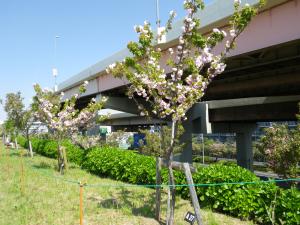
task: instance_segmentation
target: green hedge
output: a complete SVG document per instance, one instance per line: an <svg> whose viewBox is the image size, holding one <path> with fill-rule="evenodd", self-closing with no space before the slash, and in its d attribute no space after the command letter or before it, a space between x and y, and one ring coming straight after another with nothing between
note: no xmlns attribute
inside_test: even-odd
<svg viewBox="0 0 300 225"><path fill-rule="evenodd" d="M31 138L30 138L32 145L33 150L37 153L44 156L51 158L57 158L57 152L58 146L56 141L37 138L38 137L33 137ZM70 162L73 162L79 165L81 165L84 155L84 151L80 148L77 146L72 144L69 140L64 140L66 141L63 141L62 145L66 148L67 158ZM25 148L28 148L28 143L26 139L24 137L20 136L19 138L18 136L18 143Z"/></svg>
<svg viewBox="0 0 300 225"><path fill-rule="evenodd" d="M270 224L267 212L276 194L276 208L275 213L277 220L277 224L281 220L287 224L300 224L300 193L297 189L282 190L272 183L261 183L260 184L209 186L196 188L197 193L201 205L234 216L245 219L250 219L262 224ZM156 175L155 166L155 159L152 157L140 155L128 150L122 150L112 147L107 147L95 148L85 151L67 141L63 144L66 148L68 160L74 162L90 172L99 175L134 184L154 184ZM207 183L242 182L254 182L260 180L254 174L249 171L235 165L214 164L208 167L199 169L197 173L193 174L193 178L195 183L203 184ZM32 138L31 140L34 151L47 157L56 158L57 152L57 145L54 141ZM178 171L174 171L176 182L178 184L186 184L184 173ZM189 192L187 187L177 187L177 194L184 198L189 198ZM168 179L167 170L163 168L162 173L164 184ZM26 146L26 141L19 139L19 144Z"/></svg>

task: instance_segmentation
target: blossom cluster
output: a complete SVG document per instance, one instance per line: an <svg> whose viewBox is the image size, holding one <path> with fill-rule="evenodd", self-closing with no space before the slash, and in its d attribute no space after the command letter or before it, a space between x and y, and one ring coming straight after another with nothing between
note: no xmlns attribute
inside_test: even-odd
<svg viewBox="0 0 300 225"><path fill-rule="evenodd" d="M228 52L234 47L234 43L236 39L255 14L256 10L248 5L242 7L240 1L234 1L235 12L231 21L232 26L228 35L226 31L215 28L208 36L204 36L199 33L200 25L200 21L196 15L199 10L203 9L204 5L203 1L199 0L185 0L183 4L186 11L186 15L183 21L182 32L178 39L178 46L167 49L168 59L167 64L162 69L161 62L162 50L155 45L155 36L148 22L134 28L139 36L139 42L129 42L128 47L133 56L125 58L122 62L117 62L111 65L107 68L107 72L120 77L125 76L131 83L128 92L130 98L143 99L149 102L152 107L151 112L145 110L144 106L140 104L141 115L146 115L153 114L162 118L169 117L174 121L178 121L185 118L186 112L197 102L201 100L205 93L207 88L214 78L225 70L226 66L224 60ZM226 38L224 50L219 54L214 54L213 50L216 45L222 42ZM176 15L175 11L171 11L165 32L169 31L172 27L172 21ZM158 34L156 38L159 39L162 34Z"/></svg>
<svg viewBox="0 0 300 225"><path fill-rule="evenodd" d="M54 133L60 137L70 135L76 133L79 129L83 128L87 128L93 125L98 115L98 111L102 108L106 100L107 99L102 99L97 102L93 98L86 108L79 110L76 107L76 102L80 96L80 95L84 93L88 84L88 81L86 81L79 87L79 94L75 94L69 99L65 99L63 103L64 93L59 94L46 90L42 89L38 84L35 84L34 87L36 93L34 105L36 110L35 114L38 119L48 125L48 126Z"/></svg>
<svg viewBox="0 0 300 225"><path fill-rule="evenodd" d="M86 136L80 135L76 133L71 136L72 142L77 145L84 149L90 149L90 148L98 146L100 144L101 138L100 136Z"/></svg>

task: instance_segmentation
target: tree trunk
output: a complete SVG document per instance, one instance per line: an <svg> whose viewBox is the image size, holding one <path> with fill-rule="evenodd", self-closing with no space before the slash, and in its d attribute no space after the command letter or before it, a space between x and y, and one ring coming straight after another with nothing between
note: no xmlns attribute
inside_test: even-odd
<svg viewBox="0 0 300 225"><path fill-rule="evenodd" d="M169 225L173 225L174 223L175 202L175 197L176 192L175 181L174 175L172 167L173 158L174 142L176 135L176 129L177 123L176 121L172 121L172 133L170 146L168 156L167 162L168 161L167 166L168 164L169 181L169 185L168 206L168 210L166 224Z"/></svg>
<svg viewBox="0 0 300 225"><path fill-rule="evenodd" d="M155 216L157 221L160 221L161 199L161 186L157 186L162 184L161 172L162 160L160 157L156 157L156 186L157 184L156 191L156 211Z"/></svg>
<svg viewBox="0 0 300 225"><path fill-rule="evenodd" d="M69 169L68 168L67 158L65 148L59 144L58 145L58 171L59 171L61 175L63 175L65 170Z"/></svg>
<svg viewBox="0 0 300 225"><path fill-rule="evenodd" d="M28 145L28 152L31 158L32 156L33 158L32 149L31 143L30 140L29 131L30 130L26 129L26 137Z"/></svg>
<svg viewBox="0 0 300 225"><path fill-rule="evenodd" d="M62 151L62 147L59 143L58 148L58 170L62 176L64 173L64 155Z"/></svg>
<svg viewBox="0 0 300 225"><path fill-rule="evenodd" d="M176 190L175 186L175 182L174 175L172 167L172 159L171 159L168 164L169 182L170 196L168 197L172 198L170 200L169 220L167 221L167 225L173 225L174 223L175 204ZM173 159L173 156L172 157Z"/></svg>

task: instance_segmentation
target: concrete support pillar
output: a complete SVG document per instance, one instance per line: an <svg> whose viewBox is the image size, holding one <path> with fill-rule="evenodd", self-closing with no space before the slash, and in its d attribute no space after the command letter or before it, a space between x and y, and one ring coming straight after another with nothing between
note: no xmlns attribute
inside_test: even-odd
<svg viewBox="0 0 300 225"><path fill-rule="evenodd" d="M208 120L208 107L207 103L204 102L200 103L196 103L187 113L187 120L183 121L184 133L181 138L180 141L181 144L185 144L182 152L179 156L174 158L176 161L192 163L192 134L195 133L211 133L211 125Z"/></svg>
<svg viewBox="0 0 300 225"><path fill-rule="evenodd" d="M253 158L252 139L252 130L248 129L250 130L242 132L238 132L236 133L236 137L237 157L237 163L238 165L251 171L253 171Z"/></svg>
<svg viewBox="0 0 300 225"><path fill-rule="evenodd" d="M183 149L183 150L179 156L178 161L192 163L192 133L193 127L192 120L189 119L183 122L184 132L180 139L180 144L184 144Z"/></svg>

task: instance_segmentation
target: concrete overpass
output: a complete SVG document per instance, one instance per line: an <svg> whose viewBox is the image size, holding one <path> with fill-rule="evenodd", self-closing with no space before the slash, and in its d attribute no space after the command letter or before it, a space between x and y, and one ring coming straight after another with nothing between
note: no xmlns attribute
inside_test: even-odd
<svg viewBox="0 0 300 225"><path fill-rule="evenodd" d="M209 87L206 94L203 98L203 102L196 104L188 114L188 121L184 124L186 132L183 140L188 144L179 160L186 161L191 161L191 133L231 132L236 133L237 145L238 164L251 169L253 160L251 142L251 135L259 121L279 121L296 120L295 114L298 113L298 103L300 99L300 28L299 24L300 18L300 0L269 0L265 7L237 40L237 48L230 55L227 61L227 68L225 72L215 79ZM130 53L125 49L99 62L67 80L59 85L59 91L65 91L65 98L79 91L78 87L85 79L90 81L87 92L77 103L82 107L93 97L110 96L106 107L134 114L138 112L136 105L124 95L128 81L114 78L111 74L105 72L106 67L112 63L123 59ZM199 16L202 22L201 33L205 34L215 27L228 29L228 19L233 11L232 1L217 0L210 4L206 8ZM179 21L172 32L168 34L166 43L159 46L164 53L170 47L175 47L178 43L178 38L182 21ZM129 121L123 118L113 119L110 123L115 126L129 124L142 123L143 119L139 117L134 119L131 117ZM251 4L257 4L258 0L247 0ZM156 120L147 123L159 123Z"/></svg>

